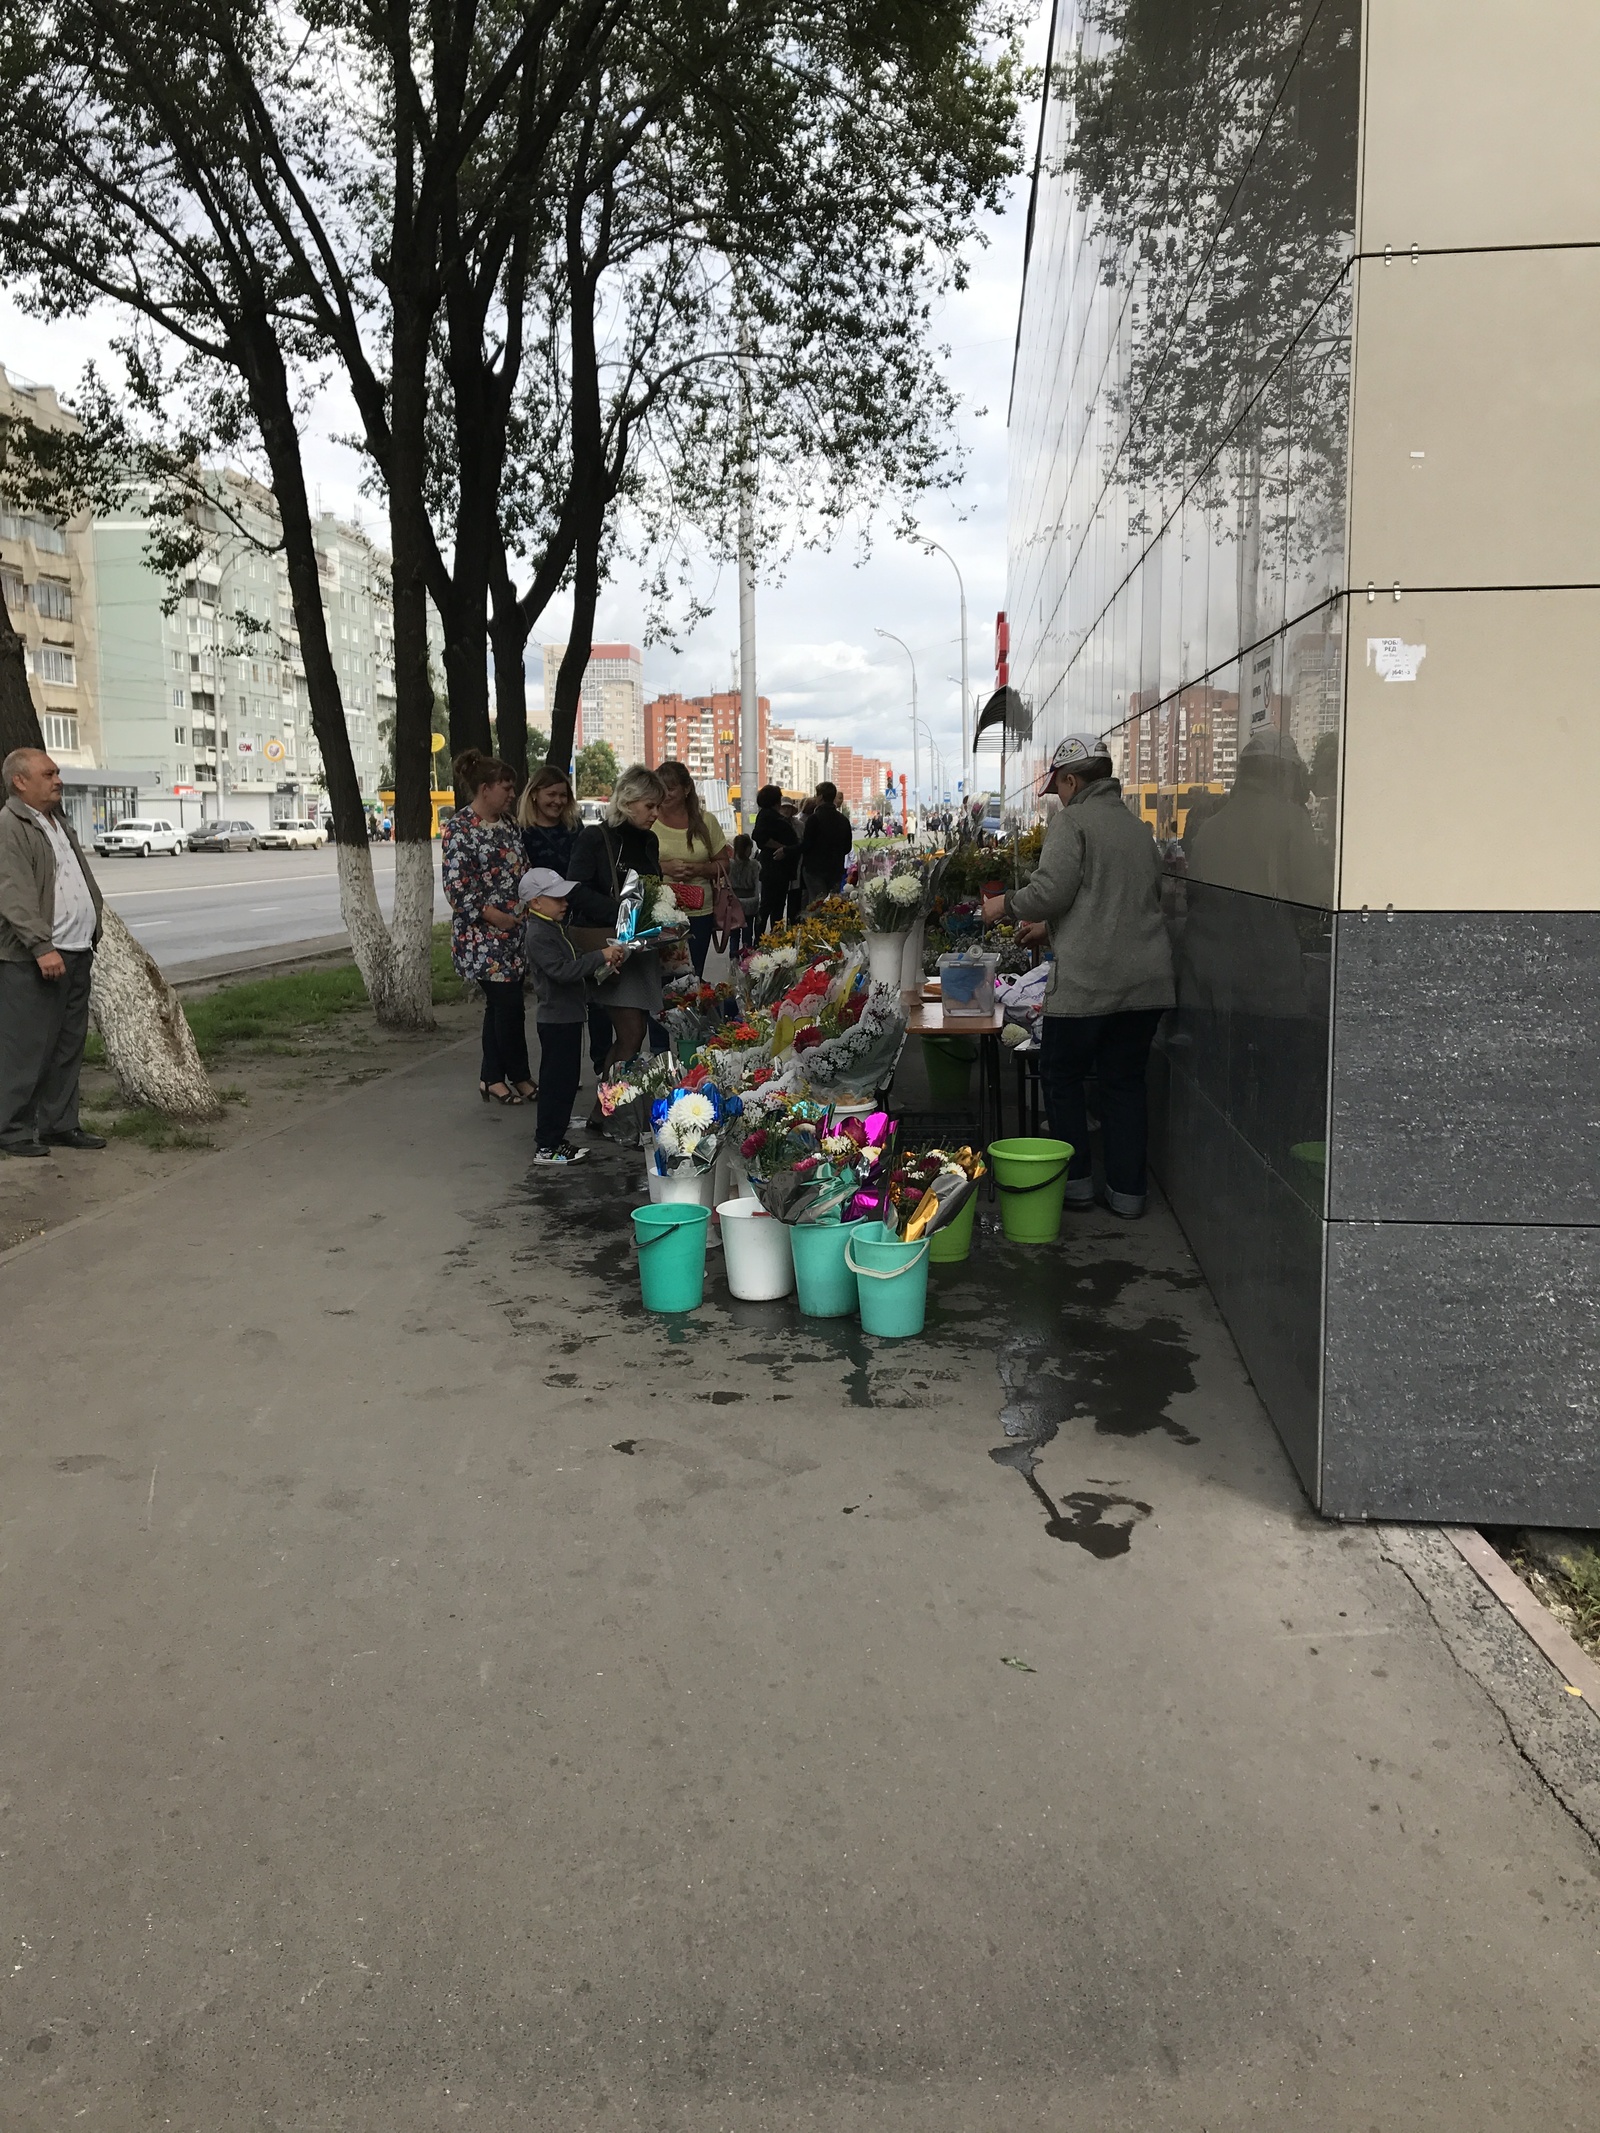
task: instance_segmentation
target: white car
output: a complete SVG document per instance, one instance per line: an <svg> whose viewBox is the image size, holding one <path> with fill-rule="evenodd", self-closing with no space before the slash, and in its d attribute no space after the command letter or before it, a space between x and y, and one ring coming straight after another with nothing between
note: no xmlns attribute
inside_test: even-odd
<svg viewBox="0 0 1600 2133"><path fill-rule="evenodd" d="M257 842L260 849L294 849L317 848L326 843L325 834L318 824L309 820L290 820L276 822L258 832Z"/></svg>
<svg viewBox="0 0 1600 2133"><path fill-rule="evenodd" d="M185 850L187 841L183 831L164 818L127 818L117 823L114 828L99 833L95 840L95 851L102 857L132 854L147 858L153 854L177 856Z"/></svg>

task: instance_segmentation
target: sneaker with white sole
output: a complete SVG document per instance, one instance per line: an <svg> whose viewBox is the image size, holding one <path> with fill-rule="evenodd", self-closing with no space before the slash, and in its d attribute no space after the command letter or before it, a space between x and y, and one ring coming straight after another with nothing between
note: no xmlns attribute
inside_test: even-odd
<svg viewBox="0 0 1600 2133"><path fill-rule="evenodd" d="M563 1143L554 1148L537 1148L532 1161L537 1165L568 1165L580 1162L587 1158L589 1150L569 1143Z"/></svg>

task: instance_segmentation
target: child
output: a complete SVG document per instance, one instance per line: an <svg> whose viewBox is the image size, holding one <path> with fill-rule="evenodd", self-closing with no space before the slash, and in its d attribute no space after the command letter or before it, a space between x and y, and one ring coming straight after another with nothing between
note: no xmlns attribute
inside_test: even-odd
<svg viewBox="0 0 1600 2133"><path fill-rule="evenodd" d="M541 1053L537 1103L535 1164L571 1164L583 1159L588 1151L564 1139L580 1084L583 1037L587 1019L586 979L619 968L627 953L620 945L579 953L564 929L567 901L575 884L550 868L533 868L521 877L518 894L528 913L526 929L527 957L538 995L537 1023Z"/></svg>
<svg viewBox="0 0 1600 2133"><path fill-rule="evenodd" d="M761 876L752 838L746 834L739 834L733 841L733 858L728 875L728 887L739 900L744 912L745 923L738 936L730 940L728 950L730 958L736 959L743 948L754 944L757 937L762 895Z"/></svg>

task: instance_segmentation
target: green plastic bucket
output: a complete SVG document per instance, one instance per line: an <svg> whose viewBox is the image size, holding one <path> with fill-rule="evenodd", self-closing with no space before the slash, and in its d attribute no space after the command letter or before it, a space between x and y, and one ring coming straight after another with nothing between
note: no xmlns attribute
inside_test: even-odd
<svg viewBox="0 0 1600 2133"><path fill-rule="evenodd" d="M1068 1167L1074 1151L1070 1144L1050 1137L1026 1137L991 1141L988 1152L1000 1196L1002 1227L1007 1240L1026 1243L1049 1242L1059 1235Z"/></svg>
<svg viewBox="0 0 1600 2133"><path fill-rule="evenodd" d="M976 1049L971 1039L937 1035L924 1035L921 1041L924 1063L931 1102L937 1107L960 1107L968 1104L971 1070L976 1056Z"/></svg>
<svg viewBox="0 0 1600 2133"><path fill-rule="evenodd" d="M703 1300L705 1263L710 1210L702 1205L661 1202L632 1210L639 1263L643 1302L646 1310L661 1313L679 1313L696 1309Z"/></svg>
<svg viewBox="0 0 1600 2133"><path fill-rule="evenodd" d="M920 1334L924 1327L930 1243L925 1239L911 1244L887 1235L882 1222L860 1222L849 1231L846 1262L857 1281L862 1330L879 1337L904 1338Z"/></svg>
<svg viewBox="0 0 1600 2133"><path fill-rule="evenodd" d="M967 1260L970 1253L979 1194L974 1192L951 1224L934 1232L928 1239L930 1260L937 1264L955 1263Z"/></svg>
<svg viewBox="0 0 1600 2133"><path fill-rule="evenodd" d="M846 1245L852 1231L835 1216L815 1223L796 1223L790 1228L798 1306L803 1316L829 1318L853 1315L857 1307L857 1284L845 1263Z"/></svg>

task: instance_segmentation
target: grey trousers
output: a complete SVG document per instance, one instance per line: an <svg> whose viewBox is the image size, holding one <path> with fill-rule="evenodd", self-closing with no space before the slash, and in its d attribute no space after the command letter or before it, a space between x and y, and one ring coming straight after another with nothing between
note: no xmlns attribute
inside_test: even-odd
<svg viewBox="0 0 1600 2133"><path fill-rule="evenodd" d="M79 1124L79 1079L88 1026L93 950L63 952L66 973L55 981L42 978L34 961L0 961L0 1147L50 1133L75 1131Z"/></svg>

